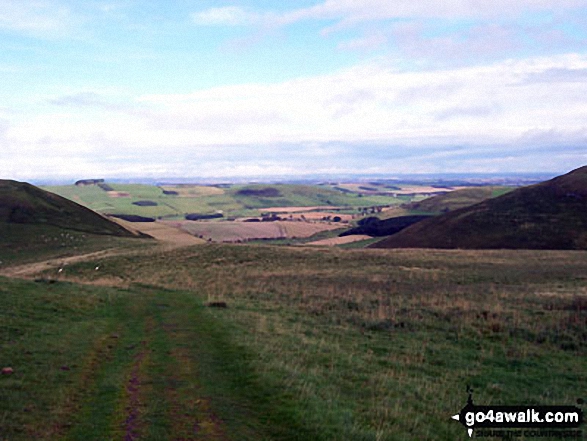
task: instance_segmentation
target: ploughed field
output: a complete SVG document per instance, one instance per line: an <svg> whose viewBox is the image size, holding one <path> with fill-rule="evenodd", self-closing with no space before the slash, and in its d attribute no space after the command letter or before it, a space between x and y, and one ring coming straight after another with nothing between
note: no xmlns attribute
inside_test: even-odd
<svg viewBox="0 0 587 441"><path fill-rule="evenodd" d="M587 252L573 251L350 250L208 244L164 251L149 247L148 251L69 264L60 273L54 268L36 276L37 282L2 279L0 321L1 364L13 368L13 373L0 376L2 438L14 440L45 439L106 439L361 440L466 439L464 428L450 418L466 404L466 385L473 386L475 404L572 405L585 396L587 365Z"/></svg>

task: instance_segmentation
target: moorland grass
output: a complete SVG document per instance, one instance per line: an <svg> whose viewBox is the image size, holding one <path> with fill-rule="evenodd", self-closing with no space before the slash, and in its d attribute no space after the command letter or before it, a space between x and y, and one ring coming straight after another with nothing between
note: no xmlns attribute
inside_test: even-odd
<svg viewBox="0 0 587 441"><path fill-rule="evenodd" d="M0 376L0 440L81 440L136 439L148 440L195 439L211 440L326 439L299 420L294 399L290 394L263 380L251 366L254 354L235 343L225 325L211 315L200 299L192 293L137 285L124 289L88 286L65 282L32 282L0 278L0 296L3 306L0 310L0 366L13 368L13 373Z"/></svg>
<svg viewBox="0 0 587 441"><path fill-rule="evenodd" d="M152 255L147 259L120 257L108 261L102 274L96 274L88 263L75 265L68 273L87 281L114 276L150 285L189 292L205 300L225 301L229 308L210 312L230 335L226 338L255 355L246 362L263 383L285 391L290 400L286 414L303 423L315 435L301 439L362 440L465 439L463 427L449 418L465 405L467 384L472 386L477 404L574 404L583 397L587 364L587 252L502 251L378 250L316 250L255 246L206 245L178 251Z"/></svg>
<svg viewBox="0 0 587 441"><path fill-rule="evenodd" d="M93 234L42 224L17 224L1 223L0 231L0 271L9 266L48 259L65 258L87 253L116 248L132 249L145 248L153 244L153 240L140 238L128 238L99 234Z"/></svg>

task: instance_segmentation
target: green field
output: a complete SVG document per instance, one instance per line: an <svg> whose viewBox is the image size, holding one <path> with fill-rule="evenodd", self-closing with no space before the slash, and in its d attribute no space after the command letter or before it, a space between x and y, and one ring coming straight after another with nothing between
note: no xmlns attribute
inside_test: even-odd
<svg viewBox="0 0 587 441"><path fill-rule="evenodd" d="M167 185L162 188L156 186L132 184L108 184L114 191L128 194L123 197L114 197L96 185L84 186L48 186L44 188L99 212L107 214L125 214L168 219L182 218L189 213L212 213L221 212L227 217L259 216L266 208L298 206L305 207L321 206L344 207L345 211L355 213L359 207L397 205L413 200L404 196L398 197L366 194L353 192L343 192L327 186L282 184L270 185L234 185L225 189L221 195L217 187L189 186L171 186ZM268 197L261 195L241 194L243 190L261 190L267 188L275 189L277 195ZM158 205L142 207L132 203L148 200ZM164 194L164 190L173 191L174 187L179 194L175 195Z"/></svg>
<svg viewBox="0 0 587 441"><path fill-rule="evenodd" d="M463 427L449 418L466 404L466 385L472 385L476 404L574 404L584 396L587 367L587 252L504 251L348 250L255 246L207 245L190 248L114 257L102 261L98 272L93 261L69 265L60 283L39 283L2 279L3 307L0 314L2 365L14 367L14 374L0 377L2 428L1 438L16 440L43 439L122 439L131 432L139 439L407 440L422 439L449 440L468 439ZM224 301L229 307L216 309L203 307L206 301ZM118 288L91 286L115 280ZM64 282L66 278L86 283L82 285Z"/></svg>

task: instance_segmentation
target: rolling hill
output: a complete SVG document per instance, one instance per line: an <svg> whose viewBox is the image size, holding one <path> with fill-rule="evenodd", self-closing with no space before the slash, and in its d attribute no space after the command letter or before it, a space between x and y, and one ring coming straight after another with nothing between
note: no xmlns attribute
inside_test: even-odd
<svg viewBox="0 0 587 441"><path fill-rule="evenodd" d="M42 187L46 190L64 197L105 215L134 215L169 220L182 220L187 215L211 215L222 213L225 218L234 218L258 216L267 211L278 211L282 208L289 212L291 207L329 207L356 213L359 209L380 206L395 206L413 199L414 195L370 194L341 189L324 184L222 184L214 186L195 184L164 184L158 185L105 183L91 184L92 180L86 180L87 185L63 185Z"/></svg>
<svg viewBox="0 0 587 441"><path fill-rule="evenodd" d="M506 194L417 223L371 246L373 248L445 248L482 249L587 249L587 165L569 173L541 183L517 189Z"/></svg>
<svg viewBox="0 0 587 441"><path fill-rule="evenodd" d="M30 184L9 180L0 180L0 232L4 232L3 239L9 239L5 235L10 227L27 226L39 226L54 227L65 230L98 235L110 235L120 237L136 237L137 233L132 232L85 207L55 194L45 191Z"/></svg>
<svg viewBox="0 0 587 441"><path fill-rule="evenodd" d="M487 186L475 187L460 189L439 195L434 196L423 200L406 204L402 207L413 211L431 213L444 213L476 204L490 198L496 197L511 191L513 187Z"/></svg>

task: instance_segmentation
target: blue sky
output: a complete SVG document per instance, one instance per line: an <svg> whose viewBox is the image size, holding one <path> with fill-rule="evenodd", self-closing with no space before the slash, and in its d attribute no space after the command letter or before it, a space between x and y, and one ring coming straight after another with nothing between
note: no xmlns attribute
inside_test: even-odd
<svg viewBox="0 0 587 441"><path fill-rule="evenodd" d="M206 1L72 0L0 0L0 167L3 178L22 179L104 177L209 177L365 173L513 172L520 171L562 172L587 164L587 0L449 0L310 0L277 2L265 0Z"/></svg>

